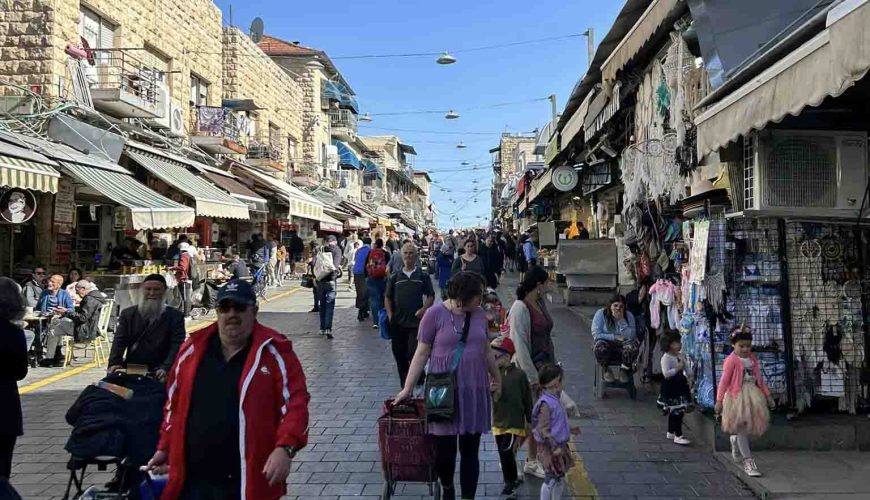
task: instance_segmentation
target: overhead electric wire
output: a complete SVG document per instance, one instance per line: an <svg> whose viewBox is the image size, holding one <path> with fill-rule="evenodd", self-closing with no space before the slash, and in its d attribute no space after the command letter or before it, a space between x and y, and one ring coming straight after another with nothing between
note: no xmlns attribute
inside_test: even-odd
<svg viewBox="0 0 870 500"><path fill-rule="evenodd" d="M513 42L461 49L449 51L454 54L466 53L480 51L534 44L585 36L581 34L571 34L565 35ZM334 60L370 59L391 58L405 58L424 57L439 56L444 52L441 51L437 52L427 52L405 53L357 55L341 56L331 56L330 58Z"/></svg>
<svg viewBox="0 0 870 500"><path fill-rule="evenodd" d="M493 135L500 136L504 132L480 132L462 131L458 132L444 131L437 131L413 129L391 128L378 127L365 124L358 124L359 128L366 128L378 130L397 132L420 133L430 134L453 135L457 135L461 136L468 135Z"/></svg>
<svg viewBox="0 0 870 500"><path fill-rule="evenodd" d="M451 110L418 110L399 112L369 113L369 116L396 116L422 114L439 114L446 113L450 111L463 112L485 109L491 109L529 103L538 102L549 100L549 97L542 97L540 98L533 98L524 100L477 106L468 108L455 108Z"/></svg>

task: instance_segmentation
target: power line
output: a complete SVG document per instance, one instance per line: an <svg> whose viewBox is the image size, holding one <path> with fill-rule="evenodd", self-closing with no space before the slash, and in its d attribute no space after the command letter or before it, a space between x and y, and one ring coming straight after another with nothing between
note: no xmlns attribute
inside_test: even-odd
<svg viewBox="0 0 870 500"><path fill-rule="evenodd" d="M456 111L465 112L484 109L493 109L497 108L543 101L549 100L549 97L543 97L541 98L534 98L517 101L508 102L477 106L468 108L462 108L454 109L451 111ZM452 110L416 110L414 111L375 113L369 113L369 116L396 116L422 114L443 114Z"/></svg>
<svg viewBox="0 0 870 500"><path fill-rule="evenodd" d="M570 34L566 35L499 44L454 50L452 53L465 53L526 45L535 44L585 36L581 34ZM396 58L405 58L426 57L439 56L443 52L419 52L415 53L374 54L363 55L333 56L329 58L336 60L369 59Z"/></svg>
<svg viewBox="0 0 870 500"><path fill-rule="evenodd" d="M373 126L365 124L360 124L359 127L363 129L363 127L375 130L391 131L396 132L423 133L430 134L453 135L472 135L501 136L503 132L471 132L467 131L459 132L434 131L428 130L394 128L386 128ZM523 132L527 134L532 132Z"/></svg>

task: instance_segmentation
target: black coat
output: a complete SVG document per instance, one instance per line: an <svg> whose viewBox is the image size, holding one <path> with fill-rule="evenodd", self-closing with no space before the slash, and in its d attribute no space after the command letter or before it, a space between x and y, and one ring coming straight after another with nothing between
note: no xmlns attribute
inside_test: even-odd
<svg viewBox="0 0 870 500"><path fill-rule="evenodd" d="M157 320L150 324L139 314L137 305L124 309L120 314L114 336L109 358L109 366L125 366L129 363L136 364L148 365L149 370L163 369L168 371L172 366L179 349L185 338L184 315L178 310L168 306Z"/></svg>
<svg viewBox="0 0 870 500"><path fill-rule="evenodd" d="M17 382L25 378L28 371L28 360L25 336L23 330L10 323L7 323L0 328L0 409L0 436L19 436L23 433L21 405Z"/></svg>
<svg viewBox="0 0 870 500"><path fill-rule="evenodd" d="M94 340L98 335L98 324L101 308L107 299L105 295L98 290L93 290L81 299L80 305L74 311L70 311L65 314L66 317L73 320L75 327L74 336L77 341Z"/></svg>

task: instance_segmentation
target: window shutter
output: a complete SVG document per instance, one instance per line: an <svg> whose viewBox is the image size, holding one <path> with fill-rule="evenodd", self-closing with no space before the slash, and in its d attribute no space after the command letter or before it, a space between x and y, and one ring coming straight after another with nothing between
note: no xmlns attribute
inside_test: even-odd
<svg viewBox="0 0 870 500"><path fill-rule="evenodd" d="M100 18L100 43L99 48L104 49L110 49L114 48L115 44L115 27L104 20Z"/></svg>

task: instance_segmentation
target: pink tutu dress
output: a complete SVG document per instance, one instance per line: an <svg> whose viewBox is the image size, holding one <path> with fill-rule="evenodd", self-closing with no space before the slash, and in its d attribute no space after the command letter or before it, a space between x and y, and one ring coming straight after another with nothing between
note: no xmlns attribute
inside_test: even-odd
<svg viewBox="0 0 870 500"><path fill-rule="evenodd" d="M742 379L739 390L736 394L732 391L726 393L723 400L722 423L722 431L732 434L747 433L754 436L762 436L768 428L770 418L766 394L762 387L766 388L762 380L758 380L754 364L759 362L752 356L747 358L738 358L743 369L740 375Z"/></svg>

